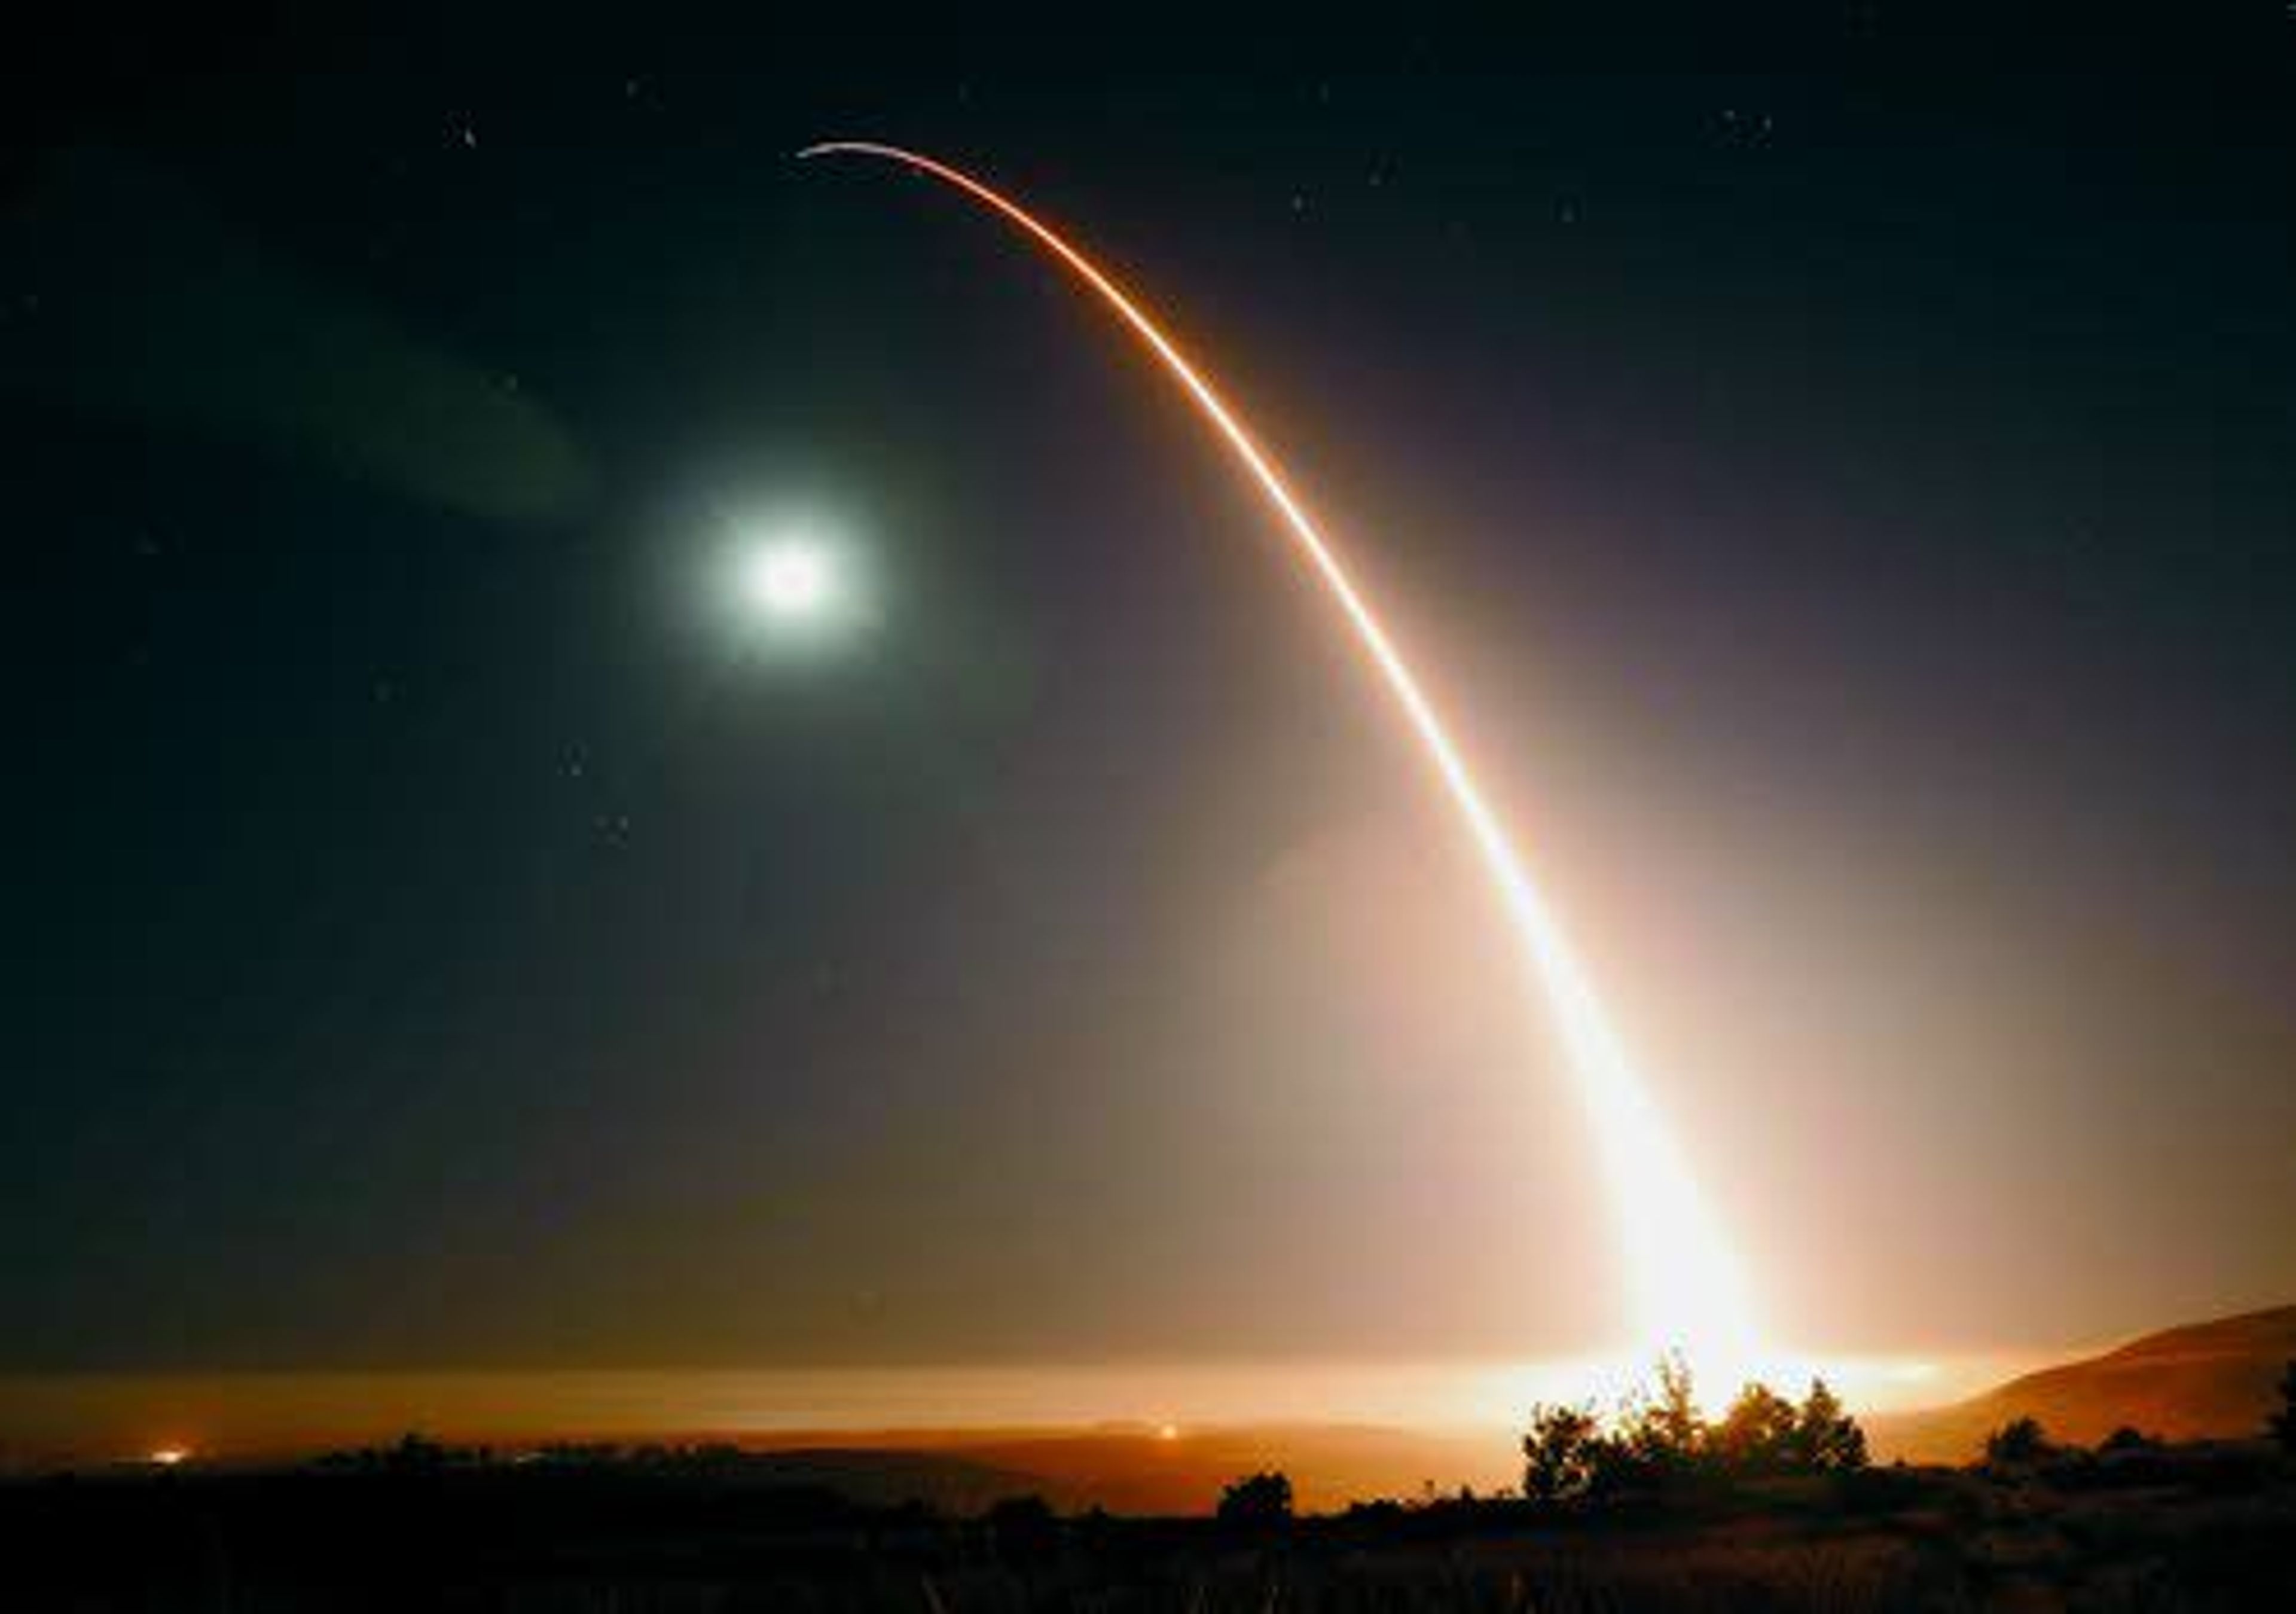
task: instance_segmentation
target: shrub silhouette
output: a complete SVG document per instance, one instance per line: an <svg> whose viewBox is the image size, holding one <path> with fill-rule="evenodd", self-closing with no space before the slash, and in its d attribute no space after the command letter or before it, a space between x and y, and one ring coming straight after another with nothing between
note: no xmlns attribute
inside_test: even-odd
<svg viewBox="0 0 2296 1614"><path fill-rule="evenodd" d="M2284 1369L2277 1386L2282 1405L2267 1420L2267 1429L2284 1451L2296 1453L2296 1358L2292 1358Z"/></svg>
<svg viewBox="0 0 2296 1614"><path fill-rule="evenodd" d="M1226 1485L1218 1505L1217 1517L1224 1523L1264 1526L1289 1521L1293 1512L1293 1492L1289 1478L1279 1471L1261 1471Z"/></svg>
<svg viewBox="0 0 2296 1614"><path fill-rule="evenodd" d="M1985 1461L1991 1467L2013 1469L2033 1466L2053 1454L2054 1449L2038 1419L2021 1415L1999 1427L1986 1438L1984 1448Z"/></svg>
<svg viewBox="0 0 2296 1614"><path fill-rule="evenodd" d="M992 1503L986 1515L988 1523L997 1527L1032 1526L1051 1522L1055 1519L1054 1510L1042 1495L1031 1493L1005 1496Z"/></svg>
<svg viewBox="0 0 2296 1614"><path fill-rule="evenodd" d="M1655 1390L1627 1414L1622 1435L1627 1452L1636 1464L1653 1478L1685 1472L1698 1464L1706 1446L1706 1427L1698 1412L1692 1372L1679 1352L1660 1358L1655 1372Z"/></svg>
<svg viewBox="0 0 2296 1614"><path fill-rule="evenodd" d="M1815 1380L1800 1406L1761 1383L1748 1383L1719 1422L1709 1422L1699 1413L1691 1372L1678 1356L1660 1359L1652 1391L1622 1409L1614 1429L1606 1432L1592 1412L1583 1407L1539 1404L1522 1440L1525 1499L1538 1506L1668 1487L1693 1479L1726 1484L1759 1477L1843 1473L1864 1469L1869 1459L1864 1433L1822 1379Z"/></svg>
<svg viewBox="0 0 2296 1614"><path fill-rule="evenodd" d="M1865 1434L1822 1378L1816 1378L1796 1416L1788 1466L1801 1471L1840 1472L1866 1468L1869 1456Z"/></svg>
<svg viewBox="0 0 2296 1614"><path fill-rule="evenodd" d="M1595 1480L1601 1440L1598 1421L1589 1408L1539 1403L1531 1409L1530 1428L1521 1440L1525 1466L1523 1487L1525 1497L1535 1504L1554 1504L1587 1494Z"/></svg>
<svg viewBox="0 0 2296 1614"><path fill-rule="evenodd" d="M1719 1421L1709 1430L1706 1444L1710 1459L1720 1469L1748 1475L1776 1473L1791 1469L1802 1446L1800 1416L1792 1404L1761 1383L1749 1383Z"/></svg>

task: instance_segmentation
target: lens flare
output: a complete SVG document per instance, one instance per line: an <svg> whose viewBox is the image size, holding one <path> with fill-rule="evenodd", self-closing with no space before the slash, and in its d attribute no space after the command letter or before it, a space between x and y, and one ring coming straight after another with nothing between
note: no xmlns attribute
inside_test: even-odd
<svg viewBox="0 0 2296 1614"><path fill-rule="evenodd" d="M1768 1364L1739 1263L1706 1205L1676 1143L1544 898L1439 717L1390 635L1328 542L1267 455L1198 369L1131 297L1077 248L1017 203L975 178L931 157L874 142L834 141L807 147L799 157L854 156L893 161L949 185L1014 225L1102 299L1160 362L1226 443L1274 510L1305 561L1325 586L1433 765L1496 887L1547 1002L1566 1067L1587 1112L1619 1225L1639 1355L1679 1350L1709 1382L1730 1386Z"/></svg>

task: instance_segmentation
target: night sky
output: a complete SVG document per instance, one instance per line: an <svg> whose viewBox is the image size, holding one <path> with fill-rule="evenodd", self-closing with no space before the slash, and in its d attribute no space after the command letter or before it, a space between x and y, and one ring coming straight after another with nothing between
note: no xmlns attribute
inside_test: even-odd
<svg viewBox="0 0 2296 1614"><path fill-rule="evenodd" d="M1974 1349L2094 1339L2290 1298L2296 1273L2296 23L2266 5L2206 63L2075 74L1941 72L1871 5L1836 17L1824 73L1595 72L1538 45L1407 34L1390 52L1257 45L1171 70L851 37L818 48L775 24L250 20L203 33L81 38L25 64L0 209L0 408L9 569L0 1369L1523 1356L1589 1349L1618 1316L1600 1185L1503 927L1423 764L1244 485L1135 348L1008 232L902 172L791 160L826 135L895 139L977 168L1101 250L1229 385L1388 608L1502 799L1787 1337L1834 1349ZM795 512L845 546L866 619L820 643L784 644L728 603L728 555Z"/></svg>

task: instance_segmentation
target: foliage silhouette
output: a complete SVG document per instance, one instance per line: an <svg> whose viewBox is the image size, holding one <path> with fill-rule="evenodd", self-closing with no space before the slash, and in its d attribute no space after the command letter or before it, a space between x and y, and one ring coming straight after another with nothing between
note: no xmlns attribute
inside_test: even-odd
<svg viewBox="0 0 2296 1614"><path fill-rule="evenodd" d="M1660 1357L1654 1372L1654 1389L1628 1413L1621 1434L1628 1454L1649 1477L1660 1479L1685 1474L1698 1467L1704 1454L1707 1430L1697 1407L1693 1374L1685 1358L1677 1352Z"/></svg>
<svg viewBox="0 0 2296 1614"><path fill-rule="evenodd" d="M1804 1446L1801 1420L1793 1404L1761 1383L1750 1383L1742 1389L1720 1422L1707 1431L1706 1447L1710 1459L1724 1469L1750 1475L1771 1474L1789 1471Z"/></svg>
<svg viewBox="0 0 2296 1614"><path fill-rule="evenodd" d="M2027 1414L2012 1420L1987 1436L1984 1446L1985 1463L1997 1469L2031 1468L2054 1454L2055 1449L2038 1420Z"/></svg>
<svg viewBox="0 0 2296 1614"><path fill-rule="evenodd" d="M1806 1471L1833 1472L1858 1470L1866 1466L1869 1455L1864 1433L1822 1378L1816 1378L1796 1417L1792 1465Z"/></svg>
<svg viewBox="0 0 2296 1614"><path fill-rule="evenodd" d="M1529 1430L1521 1439L1525 1463L1524 1496L1534 1504L1554 1504L1583 1495L1593 1487L1596 1473L1595 1447L1599 1436L1599 1421L1589 1409L1576 1406L1540 1404L1532 1408Z"/></svg>
<svg viewBox="0 0 2296 1614"><path fill-rule="evenodd" d="M1651 1392L1626 1405L1609 1431L1589 1407L1541 1404L1535 1406L1523 1441L1525 1500L1537 1508L1675 1487L1694 1480L1725 1485L1767 1477L1846 1473L1864 1469L1869 1461L1864 1433L1823 1380L1813 1380L1808 1396L1799 1406L1763 1384L1749 1383L1718 1423L1700 1414L1691 1371L1678 1356L1660 1360Z"/></svg>
<svg viewBox="0 0 2296 1614"><path fill-rule="evenodd" d="M1265 1526L1289 1522L1293 1513L1293 1490L1288 1477L1280 1471L1267 1471L1242 1478L1225 1487L1217 1509L1217 1517L1226 1524Z"/></svg>

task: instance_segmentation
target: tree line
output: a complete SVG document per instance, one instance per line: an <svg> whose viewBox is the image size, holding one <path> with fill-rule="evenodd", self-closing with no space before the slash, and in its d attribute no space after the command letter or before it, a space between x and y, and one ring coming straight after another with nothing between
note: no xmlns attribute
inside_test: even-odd
<svg viewBox="0 0 2296 1614"><path fill-rule="evenodd" d="M1720 1419L1709 1421L1699 1412L1691 1370L1678 1354L1660 1360L1652 1388L1607 1425L1589 1405L1542 1404L1534 1406L1521 1447L1525 1462L1523 1496L1532 1503L1552 1505L1649 1489L1692 1479L1722 1480L1842 1472L1866 1468L1869 1458L1864 1433L1822 1378L1815 1379L1799 1405L1759 1382L1747 1384Z"/></svg>

